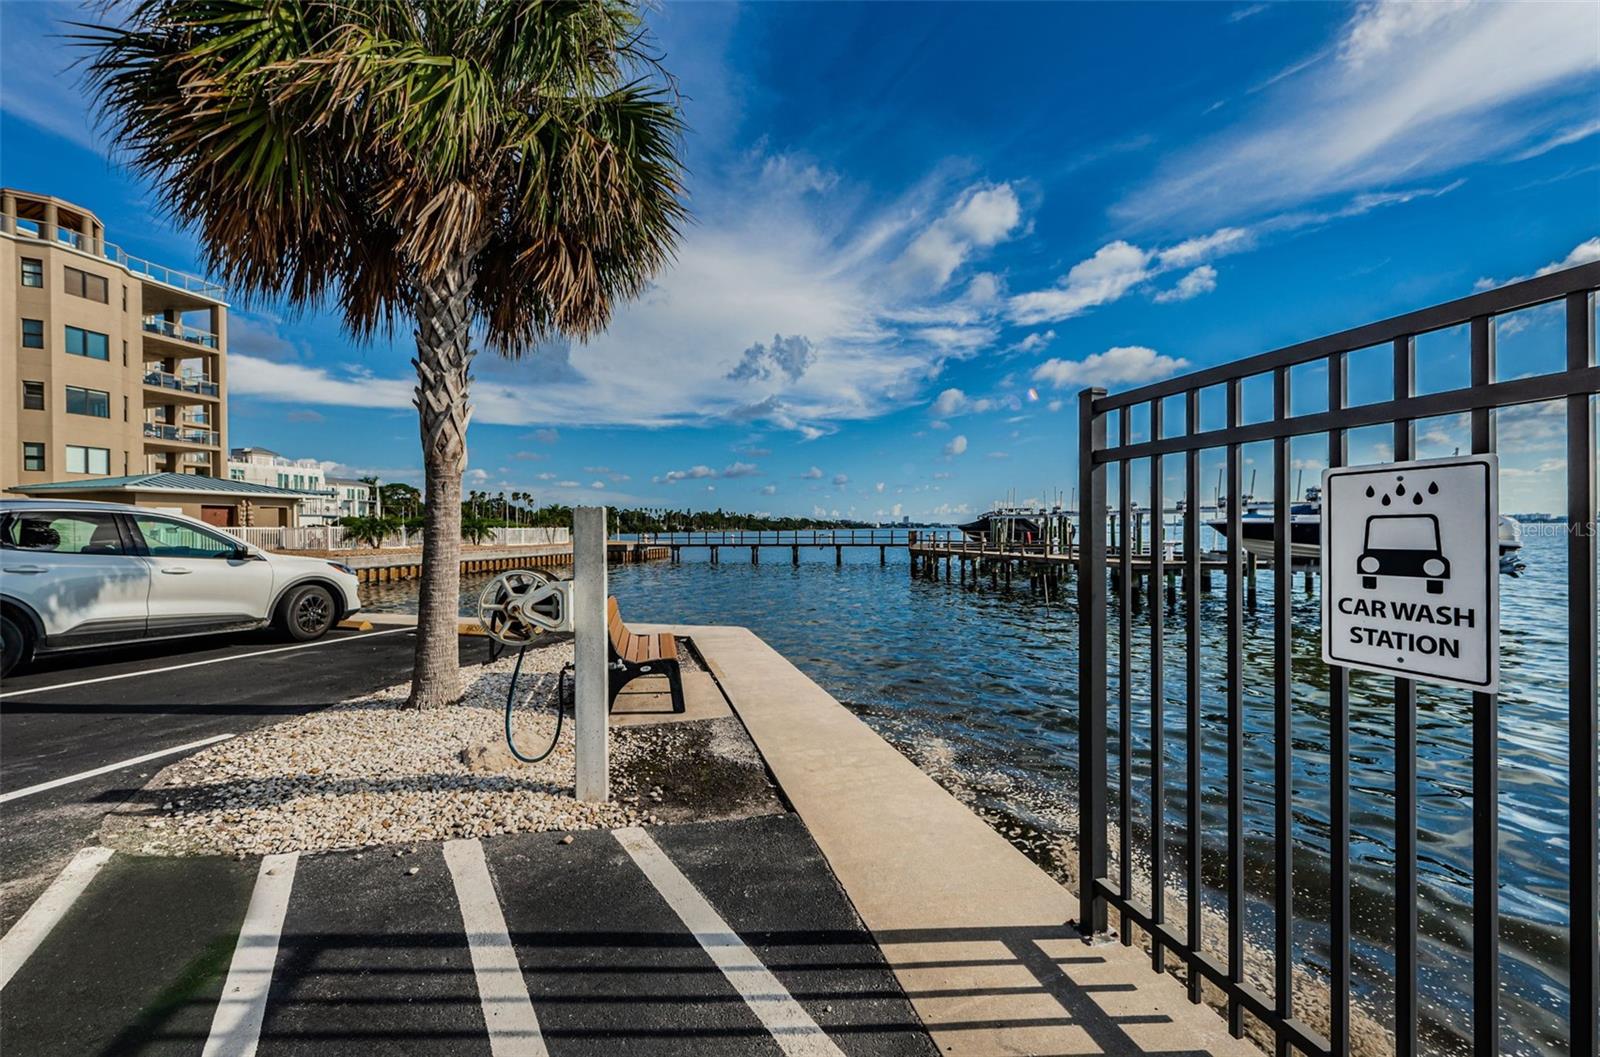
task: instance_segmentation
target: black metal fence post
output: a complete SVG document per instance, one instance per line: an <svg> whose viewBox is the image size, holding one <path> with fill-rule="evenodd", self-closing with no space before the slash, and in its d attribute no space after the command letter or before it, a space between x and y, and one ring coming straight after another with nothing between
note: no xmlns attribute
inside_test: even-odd
<svg viewBox="0 0 1600 1057"><path fill-rule="evenodd" d="M1597 811L1600 807L1600 755L1597 751L1597 661L1600 646L1596 625L1597 498L1596 493L1597 443L1593 394L1574 393L1567 397L1568 455L1567 459L1569 614L1569 782L1571 966L1570 976L1571 1054L1600 1053L1600 1005L1595 999L1600 982L1600 887L1597 883ZM1596 366L1595 295L1591 290L1566 295L1566 362L1569 373Z"/></svg>
<svg viewBox="0 0 1600 1057"><path fill-rule="evenodd" d="M1095 401L1105 396L1105 389L1088 388L1079 394L1079 514L1080 530L1078 583L1080 648L1078 708L1079 766L1079 926L1088 938L1106 931L1108 907L1097 893L1096 882L1105 875L1107 859L1106 723L1106 469L1094 456L1107 445L1105 415L1095 412Z"/></svg>

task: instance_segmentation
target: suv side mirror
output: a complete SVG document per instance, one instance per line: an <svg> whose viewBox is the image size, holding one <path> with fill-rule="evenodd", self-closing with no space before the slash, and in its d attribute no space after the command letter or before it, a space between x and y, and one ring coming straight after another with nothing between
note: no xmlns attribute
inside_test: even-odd
<svg viewBox="0 0 1600 1057"><path fill-rule="evenodd" d="M235 548L232 556L232 560L247 561L260 560L259 557L246 546L242 544Z"/></svg>

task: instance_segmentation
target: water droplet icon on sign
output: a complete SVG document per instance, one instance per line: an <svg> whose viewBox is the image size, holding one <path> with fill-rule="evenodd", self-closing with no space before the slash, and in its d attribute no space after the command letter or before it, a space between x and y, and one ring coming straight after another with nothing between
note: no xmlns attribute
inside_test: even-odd
<svg viewBox="0 0 1600 1057"><path fill-rule="evenodd" d="M1437 482L1430 482L1428 489L1429 494L1438 494L1438 487Z"/></svg>
<svg viewBox="0 0 1600 1057"><path fill-rule="evenodd" d="M1368 486L1366 490L1366 496L1370 498L1376 494L1372 486Z"/></svg>
<svg viewBox="0 0 1600 1057"><path fill-rule="evenodd" d="M1385 494L1381 499L1382 505L1387 506L1391 505L1391 499L1389 495Z"/></svg>
<svg viewBox="0 0 1600 1057"><path fill-rule="evenodd" d="M1420 492L1413 495L1413 503L1416 505L1421 505L1423 501L1423 496Z"/></svg>
<svg viewBox="0 0 1600 1057"><path fill-rule="evenodd" d="M1406 494L1405 486L1402 484L1397 485L1395 492L1396 495L1402 496Z"/></svg>

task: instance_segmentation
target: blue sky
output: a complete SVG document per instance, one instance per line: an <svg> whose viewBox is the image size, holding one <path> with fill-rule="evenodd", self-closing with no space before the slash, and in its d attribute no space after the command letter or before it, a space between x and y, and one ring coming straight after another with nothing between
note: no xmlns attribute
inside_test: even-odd
<svg viewBox="0 0 1600 1057"><path fill-rule="evenodd" d="M479 358L467 487L533 491L540 499L945 520L981 510L1012 491L1019 500L1070 491L1076 478L1074 394L1086 383L1121 388L1402 312L1600 252L1600 6L1577 4L667 4L651 16L660 46L685 95L692 213L676 264L598 339L542 349L518 363ZM420 479L408 334L363 345L344 337L332 315L266 304L236 307L230 326L230 441L328 461L347 472ZM62 49L47 40L69 5L0 3L0 181L80 201L106 221L109 239L171 266L202 268L198 250L140 183L110 161ZM1533 407L1502 417L1505 509L1555 509L1561 496L1561 417ZM1500 333L1506 375L1556 367L1561 354L1559 317L1532 311ZM1466 385L1466 334L1443 332L1418 345L1423 390ZM1421 423L1422 455L1467 445L1465 422ZM1320 441L1295 444L1307 480L1320 466ZM1354 438L1358 456L1386 454L1377 433Z"/></svg>

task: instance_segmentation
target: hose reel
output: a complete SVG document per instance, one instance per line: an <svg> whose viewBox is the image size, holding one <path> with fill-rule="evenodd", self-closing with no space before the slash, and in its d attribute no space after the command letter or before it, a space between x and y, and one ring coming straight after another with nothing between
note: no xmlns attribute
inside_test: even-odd
<svg viewBox="0 0 1600 1057"><path fill-rule="evenodd" d="M521 647L529 645L540 632L572 631L571 606L571 581L559 580L534 570L511 570L497 576L481 591L478 602L478 622L486 634L503 645Z"/></svg>
<svg viewBox="0 0 1600 1057"><path fill-rule="evenodd" d="M524 763L536 763L549 756L559 741L564 715L572 698L572 664L565 665L558 677L554 706L556 721L553 733L543 751L531 756L519 750L512 731L512 717L524 654L529 645L542 632L573 631L571 607L571 581L559 580L534 570L514 570L498 574L479 594L477 618L484 633L500 645L518 647L518 656L507 691L504 710L506 742L513 756Z"/></svg>

